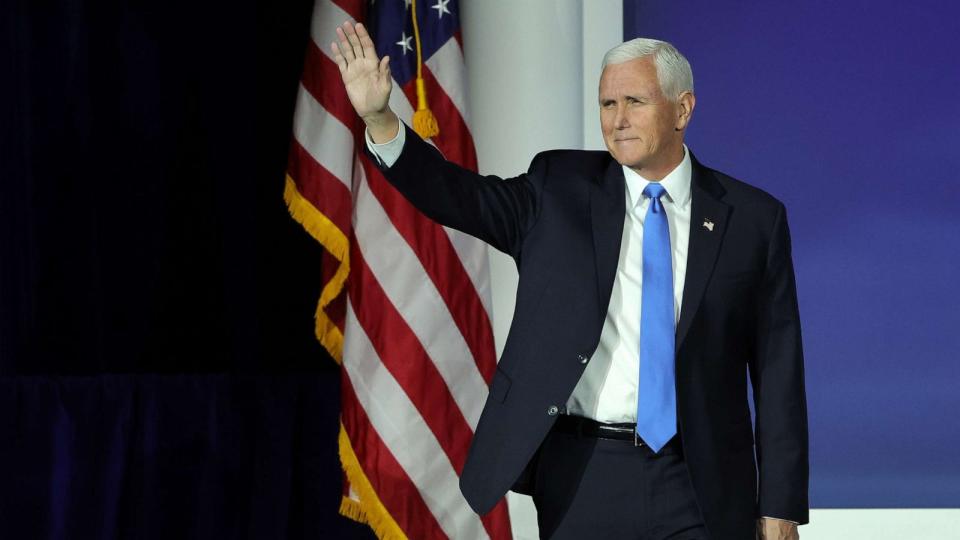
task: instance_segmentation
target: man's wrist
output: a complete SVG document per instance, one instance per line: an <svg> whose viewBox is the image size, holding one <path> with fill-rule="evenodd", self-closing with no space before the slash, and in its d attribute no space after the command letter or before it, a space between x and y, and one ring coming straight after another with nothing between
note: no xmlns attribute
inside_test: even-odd
<svg viewBox="0 0 960 540"><path fill-rule="evenodd" d="M799 525L799 523L795 521L789 520L783 518L779 518L767 516L762 516L761 518L757 518L759 519L776 520L791 523L795 525Z"/></svg>
<svg viewBox="0 0 960 540"><path fill-rule="evenodd" d="M374 113L361 117L373 142L379 144L388 142L396 137L400 127L399 119L393 111L388 107L385 111Z"/></svg>
<svg viewBox="0 0 960 540"><path fill-rule="evenodd" d="M762 517L757 519L756 524L756 538L760 540L799 540L798 524L793 521L769 517Z"/></svg>
<svg viewBox="0 0 960 540"><path fill-rule="evenodd" d="M382 168L390 168L399 158L405 144L405 130L401 124L395 136L391 139L385 142L379 143L374 143L369 129L365 130L365 142L369 152L374 156L378 164Z"/></svg>

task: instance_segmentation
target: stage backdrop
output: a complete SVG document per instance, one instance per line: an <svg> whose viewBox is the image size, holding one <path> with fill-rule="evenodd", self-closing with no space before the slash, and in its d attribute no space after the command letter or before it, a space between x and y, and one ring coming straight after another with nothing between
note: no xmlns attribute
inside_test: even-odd
<svg viewBox="0 0 960 540"><path fill-rule="evenodd" d="M804 335L811 446L811 506L816 507L960 507L960 427L955 417L960 408L960 365L955 358L960 347L960 289L955 285L960 264L960 191L955 180L960 161L960 104L955 97L960 83L957 55L960 51L960 8L950 2L817 2L719 3L700 1L624 2L624 38L653 37L673 42L692 63L698 101L687 143L702 162L766 189L786 203L791 226Z"/></svg>

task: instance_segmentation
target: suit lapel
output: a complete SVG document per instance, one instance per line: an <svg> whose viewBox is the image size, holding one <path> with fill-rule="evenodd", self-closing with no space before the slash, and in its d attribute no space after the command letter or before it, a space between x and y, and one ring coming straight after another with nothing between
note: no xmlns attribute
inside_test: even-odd
<svg viewBox="0 0 960 540"><path fill-rule="evenodd" d="M686 272L681 304L681 314L677 328L676 349L679 351L696 313L715 265L725 233L731 207L720 200L726 191L708 171L691 154L692 166L691 190L692 198L690 232Z"/></svg>
<svg viewBox="0 0 960 540"><path fill-rule="evenodd" d="M692 203L687 266L681 304L681 314L677 328L676 347L678 351L683 343L700 303L716 262L725 233L731 207L720 200L725 193L723 187L691 154L692 166L691 191ZM591 185L590 204L598 292L601 319L606 316L619 258L625 212L625 183L622 168L614 159L608 166L595 184Z"/></svg>
<svg viewBox="0 0 960 540"><path fill-rule="evenodd" d="M625 215L625 181L622 168L619 163L613 159L595 184L591 185L590 198L590 205L598 290L601 321L605 317L611 294L618 262Z"/></svg>

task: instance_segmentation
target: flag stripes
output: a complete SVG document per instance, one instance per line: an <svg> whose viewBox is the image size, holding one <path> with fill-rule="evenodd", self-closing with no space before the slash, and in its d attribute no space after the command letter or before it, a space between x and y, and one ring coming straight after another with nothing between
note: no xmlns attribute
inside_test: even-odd
<svg viewBox="0 0 960 540"><path fill-rule="evenodd" d="M365 448L361 458L355 455L351 456L357 464L355 476L348 468L348 476L352 487L358 488L357 493L364 501L367 515L350 517L360 517L362 521L370 521L380 538L444 538L443 530L425 502L419 490L389 450L368 418L362 403L354 392L353 386L347 378L348 372L344 369L341 400L343 404L342 422L344 431L341 440L341 457L349 459L353 446ZM365 470L376 470L379 474L368 477L361 473ZM378 498L376 493L390 492L389 497ZM382 508L379 512L370 512L370 506ZM360 352L364 349L354 344L351 349ZM370 513L380 517L376 520L368 520ZM347 436L347 432L356 434L352 440ZM364 484L369 487L369 491L363 488Z"/></svg>
<svg viewBox="0 0 960 540"><path fill-rule="evenodd" d="M349 186L345 186L337 176L323 167L295 138L291 143L288 161L291 170L295 170L302 186L300 194L315 207L317 211L328 217L335 224L350 223L352 210ZM324 186L322 191L319 186Z"/></svg>
<svg viewBox="0 0 960 540"><path fill-rule="evenodd" d="M455 40L449 40L441 47L425 62L429 72L435 79L442 91L442 95L447 97L453 104L455 109L462 116L467 132L469 132L469 125L468 110L466 106L466 94L462 82L466 77L464 60L460 44Z"/></svg>
<svg viewBox="0 0 960 540"><path fill-rule="evenodd" d="M510 529L505 500L482 519L470 509L459 490L459 477L496 365L490 318L489 278L485 246L473 238L439 225L423 216L385 180L381 172L363 152L363 128L350 103L328 46L341 22L363 20L365 3L359 0L316 0L297 101L284 195L292 214L324 247L323 289L317 311L317 334L323 344L342 363L341 458L347 479L341 513L370 524L380 538L510 538ZM431 106L442 131L432 142L450 160L476 170L476 155L466 113L463 56L457 25L451 26L448 11L442 27L433 27L421 5L417 8L426 38L423 72ZM395 81L389 105L409 125L416 97L412 80ZM377 20L381 47L397 39L410 20L390 19L382 13ZM377 0L368 9L387 8L395 17L405 6ZM391 63L412 61L397 54L397 49L377 51L391 56ZM446 5L456 13L456 0Z"/></svg>
<svg viewBox="0 0 960 540"><path fill-rule="evenodd" d="M376 353L382 366L393 375L426 422L432 428L451 464L459 471L465 461L466 451L458 442L458 438L470 434L470 428L455 400L445 388L444 380L413 332L387 297L357 250L353 250L351 280L356 280L356 285L350 288L350 302L356 311L356 317L360 324L372 337L371 349ZM410 363L419 367L415 373L408 369ZM355 292L361 287L365 288L362 293Z"/></svg>
<svg viewBox="0 0 960 540"><path fill-rule="evenodd" d="M386 450L401 467L402 472L387 470L390 475L403 474L415 485L431 485L429 492L420 491L423 502L449 538L482 538L482 524L463 499L459 489L457 473L448 467L436 467L427 457L442 453L432 433L395 379L384 371L362 325L357 325L358 331L348 333L345 344L345 356L355 355L358 361L345 363L345 369L356 397L377 436L382 439ZM347 320L348 327L357 322L348 303ZM391 496L386 505L407 503ZM423 516L418 512L411 521L419 521ZM379 457L383 452L364 452ZM391 489L400 482L390 482ZM417 538L412 532L409 537ZM381 495L390 491L382 490Z"/></svg>
<svg viewBox="0 0 960 540"><path fill-rule="evenodd" d="M395 229L417 255L424 271L434 283L439 294L449 308L459 334L466 338L465 343L469 348L469 353L487 384L491 380L495 366L492 330L479 296L445 231L414 209L407 200L388 184L376 168L371 164L365 167L369 187L386 210Z"/></svg>

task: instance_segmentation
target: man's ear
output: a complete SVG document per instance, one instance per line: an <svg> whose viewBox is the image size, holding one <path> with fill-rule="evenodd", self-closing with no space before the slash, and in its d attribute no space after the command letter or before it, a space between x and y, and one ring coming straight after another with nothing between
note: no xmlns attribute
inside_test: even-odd
<svg viewBox="0 0 960 540"><path fill-rule="evenodd" d="M690 91L686 91L681 93L677 101L677 118L675 126L675 131L683 131L687 126L691 120L693 111L695 107L695 95Z"/></svg>

